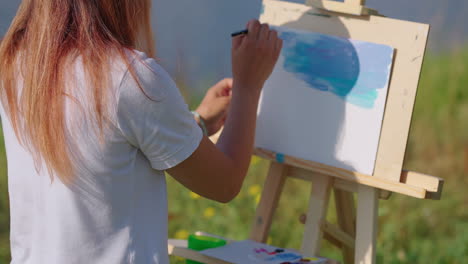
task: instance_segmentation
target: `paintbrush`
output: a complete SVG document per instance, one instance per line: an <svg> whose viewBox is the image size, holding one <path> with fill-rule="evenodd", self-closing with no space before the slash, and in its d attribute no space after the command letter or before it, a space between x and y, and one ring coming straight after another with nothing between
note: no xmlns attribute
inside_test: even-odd
<svg viewBox="0 0 468 264"><path fill-rule="evenodd" d="M231 37L235 37L240 35L244 35L248 34L248 30L246 29L244 30L240 30L242 31L235 32L231 34Z"/></svg>

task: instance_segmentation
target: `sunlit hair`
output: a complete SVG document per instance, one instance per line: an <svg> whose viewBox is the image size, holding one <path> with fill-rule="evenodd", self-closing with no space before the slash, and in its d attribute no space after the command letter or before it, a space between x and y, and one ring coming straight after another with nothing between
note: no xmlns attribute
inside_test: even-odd
<svg viewBox="0 0 468 264"><path fill-rule="evenodd" d="M150 0L23 0L10 28L0 44L0 99L20 142L28 147L36 161L41 160L46 163L51 177L57 176L65 183L70 183L73 179L72 150L67 140L64 103L66 98L65 84L66 62L78 57L82 59L86 77L92 90L94 110L101 132L106 118L106 92L110 84L110 69L109 56L111 52L120 55L129 66L128 50L138 49L153 57L153 43L150 22ZM20 79L22 89L20 93L18 88Z"/></svg>

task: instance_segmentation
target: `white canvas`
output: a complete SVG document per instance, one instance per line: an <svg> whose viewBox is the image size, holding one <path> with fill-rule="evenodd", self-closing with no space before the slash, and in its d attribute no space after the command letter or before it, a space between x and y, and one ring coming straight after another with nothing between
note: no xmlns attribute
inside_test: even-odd
<svg viewBox="0 0 468 264"><path fill-rule="evenodd" d="M331 36L281 27L276 27L284 41L281 55L272 75L266 83L261 96L258 114L256 137L256 147L262 148L286 155L304 159L369 175L373 173L385 106L394 50L389 46Z"/></svg>

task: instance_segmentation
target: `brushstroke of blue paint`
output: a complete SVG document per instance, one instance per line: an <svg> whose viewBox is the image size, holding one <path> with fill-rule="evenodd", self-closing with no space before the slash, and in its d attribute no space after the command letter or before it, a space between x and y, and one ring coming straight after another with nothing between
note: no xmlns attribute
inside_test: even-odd
<svg viewBox="0 0 468 264"><path fill-rule="evenodd" d="M305 82L311 87L326 92L330 92L350 103L368 109L373 108L378 97L378 90L385 87L389 79L389 72L392 61L393 51L391 47L383 45L351 40L317 33L299 33L278 28L280 35L284 42L281 55L285 57L283 68Z"/></svg>
<svg viewBox="0 0 468 264"><path fill-rule="evenodd" d="M276 155L276 161L281 164L285 162L285 158L284 154L278 153Z"/></svg>

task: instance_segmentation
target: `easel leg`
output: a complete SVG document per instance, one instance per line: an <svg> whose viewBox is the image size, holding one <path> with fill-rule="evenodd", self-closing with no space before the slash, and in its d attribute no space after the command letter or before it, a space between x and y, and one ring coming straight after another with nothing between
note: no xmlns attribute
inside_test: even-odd
<svg viewBox="0 0 468 264"><path fill-rule="evenodd" d="M309 209L308 209L303 241L301 251L304 254L313 256L318 255L323 234L321 229L322 223L326 218L326 214L329 200L332 181L331 177L315 174L314 173L311 192L309 203Z"/></svg>
<svg viewBox="0 0 468 264"><path fill-rule="evenodd" d="M334 191L337 218L339 227L346 233L355 239L355 205L353 193L341 190L335 188ZM354 263L354 248L349 248L342 244L343 259L345 264L350 264Z"/></svg>
<svg viewBox="0 0 468 264"><path fill-rule="evenodd" d="M378 189L369 186L359 185L358 194L357 220L356 237L355 262L357 264L372 264L376 263L376 246L378 214Z"/></svg>
<svg viewBox="0 0 468 264"><path fill-rule="evenodd" d="M266 181L263 189L261 198L256 211L256 215L253 226L250 236L250 239L259 242L265 243L269 232L273 216L278 204L281 193L283 189L284 184L286 177L287 166L285 165L274 162L272 162L270 167Z"/></svg>

